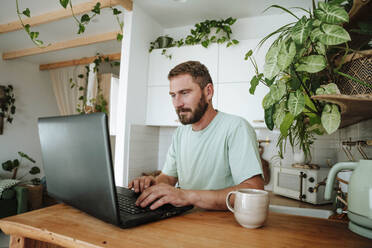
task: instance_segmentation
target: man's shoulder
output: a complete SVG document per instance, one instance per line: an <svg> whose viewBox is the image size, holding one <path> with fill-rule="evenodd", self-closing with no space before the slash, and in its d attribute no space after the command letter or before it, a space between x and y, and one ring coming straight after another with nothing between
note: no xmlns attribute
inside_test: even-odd
<svg viewBox="0 0 372 248"><path fill-rule="evenodd" d="M221 122L228 125L229 126L238 126L245 125L249 127L251 127L251 126L247 120L242 117L235 115L223 112L219 112L219 113L221 116Z"/></svg>

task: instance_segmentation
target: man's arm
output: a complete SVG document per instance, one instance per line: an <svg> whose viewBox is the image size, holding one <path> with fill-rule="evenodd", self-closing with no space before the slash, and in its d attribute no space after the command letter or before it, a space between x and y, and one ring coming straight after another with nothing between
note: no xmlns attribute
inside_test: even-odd
<svg viewBox="0 0 372 248"><path fill-rule="evenodd" d="M227 208L225 200L228 192L243 188L264 189L264 183L261 175L256 175L244 181L238 185L220 190L187 190L175 188L167 184L161 183L146 189L144 191L137 200L136 204L145 207L151 204L150 208L155 209L165 204L169 203L176 206L182 206L193 205L200 208L214 210L226 210Z"/></svg>

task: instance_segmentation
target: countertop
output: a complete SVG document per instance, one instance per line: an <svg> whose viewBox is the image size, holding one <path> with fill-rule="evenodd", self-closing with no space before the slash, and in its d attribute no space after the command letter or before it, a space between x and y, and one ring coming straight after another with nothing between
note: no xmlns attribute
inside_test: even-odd
<svg viewBox="0 0 372 248"><path fill-rule="evenodd" d="M192 211L184 215L139 226L134 228L122 229L103 222L65 204L58 204L53 206L0 220L0 228L6 233L12 235L12 241L15 247L57 247L55 246L36 246L35 240L39 240L64 247L175 247L214 247L303 247L363 247L372 247L372 241L356 234L347 229L347 224L324 219L288 215L270 212L265 226L257 229L247 229L242 227L236 222L232 213L228 211ZM15 246L23 243L25 246ZM35 246L27 246L29 243Z"/></svg>

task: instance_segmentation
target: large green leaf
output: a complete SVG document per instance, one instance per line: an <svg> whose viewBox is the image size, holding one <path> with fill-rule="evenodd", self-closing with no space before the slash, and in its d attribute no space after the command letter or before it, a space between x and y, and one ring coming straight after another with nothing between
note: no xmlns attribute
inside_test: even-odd
<svg viewBox="0 0 372 248"><path fill-rule="evenodd" d="M320 55L326 55L326 49L325 45L319 42L317 42L315 46L315 48L316 52Z"/></svg>
<svg viewBox="0 0 372 248"><path fill-rule="evenodd" d="M292 41L290 42L282 42L281 49L280 47L277 64L281 71L282 70L283 71L284 70L291 64L296 54L296 46L294 42Z"/></svg>
<svg viewBox="0 0 372 248"><path fill-rule="evenodd" d="M289 128L290 128L294 120L294 116L289 112L288 111L284 118L280 126L280 131L282 135L282 136L287 137Z"/></svg>
<svg viewBox="0 0 372 248"><path fill-rule="evenodd" d="M321 27L322 34L318 35L318 40L322 43L326 45L336 45L344 43L351 40L350 36L346 30L345 29L338 25L323 24Z"/></svg>
<svg viewBox="0 0 372 248"><path fill-rule="evenodd" d="M288 101L288 108L290 112L293 116L296 116L302 112L305 106L305 101L304 94L300 91L302 90L297 90L296 92L292 93L290 93Z"/></svg>
<svg viewBox="0 0 372 248"><path fill-rule="evenodd" d="M314 9L314 13L315 17L323 22L331 24L339 24L350 21L349 20L349 18L348 14L343 7L326 3L322 2L319 2L319 8L315 10Z"/></svg>
<svg viewBox="0 0 372 248"><path fill-rule="evenodd" d="M341 115L336 104L326 104L323 110L321 118L321 122L324 128L328 134L330 134L336 131L338 128L341 122Z"/></svg>
<svg viewBox="0 0 372 248"><path fill-rule="evenodd" d="M340 92L336 84L334 83L330 83L326 85L323 85L319 88L316 90L316 95L333 94L340 94Z"/></svg>
<svg viewBox="0 0 372 248"><path fill-rule="evenodd" d="M281 124L283 121L286 114L286 106L285 101L283 101L278 104L275 105L275 111L273 117L275 125L278 128L280 128Z"/></svg>
<svg viewBox="0 0 372 248"><path fill-rule="evenodd" d="M304 43L308 37L309 37L312 25L311 23L312 21L307 19L306 16L303 16L296 24L291 30L291 37L295 43L300 45Z"/></svg>
<svg viewBox="0 0 372 248"><path fill-rule="evenodd" d="M275 77L280 71L280 69L277 64L280 47L278 44L273 44L275 45L272 45L267 53L265 58L264 73L265 77L270 80L271 79Z"/></svg>
<svg viewBox="0 0 372 248"><path fill-rule="evenodd" d="M264 109L268 109L270 107L274 104L275 104L275 102L272 97L271 94L271 90L270 92L266 94L262 101L262 105Z"/></svg>
<svg viewBox="0 0 372 248"><path fill-rule="evenodd" d="M272 99L274 103L278 102L286 93L286 87L285 82L281 81L280 81L276 84L272 84L274 85L270 86L270 94Z"/></svg>
<svg viewBox="0 0 372 248"><path fill-rule="evenodd" d="M265 121L266 125L269 130L273 130L274 126L273 114L274 114L275 109L275 105L272 105L272 106L264 110L266 111L264 111L265 117Z"/></svg>
<svg viewBox="0 0 372 248"><path fill-rule="evenodd" d="M314 42L318 41L318 40L320 36L320 35L325 34L321 31L320 27L318 28L316 28L311 31L310 36L311 41Z"/></svg>
<svg viewBox="0 0 372 248"><path fill-rule="evenodd" d="M325 68L327 64L325 59L324 56L320 55L309 55L311 56L303 57L299 62L301 63L297 66L296 70L299 71L305 71L311 73L315 73L321 71Z"/></svg>
<svg viewBox="0 0 372 248"><path fill-rule="evenodd" d="M260 81L263 76L263 74L259 74L257 77L257 75L253 76L252 80L250 82L251 86L249 90L250 94L254 95L254 93L258 84L259 84L259 79Z"/></svg>

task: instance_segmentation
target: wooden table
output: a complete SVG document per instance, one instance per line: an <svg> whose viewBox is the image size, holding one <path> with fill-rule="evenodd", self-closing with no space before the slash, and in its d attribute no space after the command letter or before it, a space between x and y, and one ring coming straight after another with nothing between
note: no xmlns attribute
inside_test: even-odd
<svg viewBox="0 0 372 248"><path fill-rule="evenodd" d="M242 227L236 222L232 213L224 211L196 211L183 215L129 229L121 229L110 224L105 223L65 204L59 204L50 207L6 218L0 220L0 228L7 234L11 234L10 247L48 247L52 248L59 247L148 247L211 247L215 248L224 247L331 247L372 247L372 241L357 235L348 230L346 224L322 219L294 216L270 212L266 225L257 229L247 229Z"/></svg>

